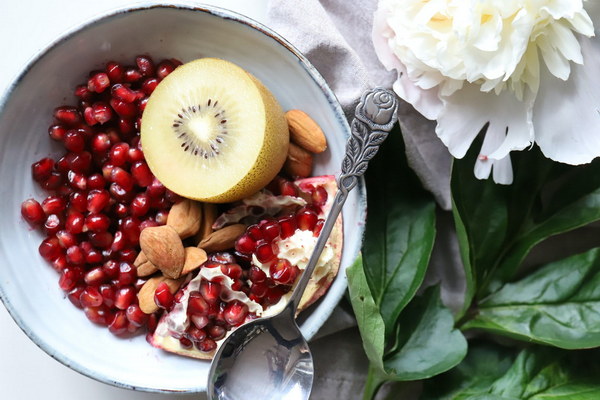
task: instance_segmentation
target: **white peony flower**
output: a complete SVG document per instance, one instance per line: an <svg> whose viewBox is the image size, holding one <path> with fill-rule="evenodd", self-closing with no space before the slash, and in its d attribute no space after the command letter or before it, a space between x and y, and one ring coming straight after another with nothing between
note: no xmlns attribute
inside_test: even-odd
<svg viewBox="0 0 600 400"><path fill-rule="evenodd" d="M554 160L571 164L587 163L600 154L600 43L594 38L593 21L600 17L600 1L564 0L380 0L374 23L373 42L379 58L386 68L399 71L394 90L424 116L437 122L436 133L455 158L462 158L482 128L487 125L486 135L474 170L478 179L487 178L493 170L493 179L499 183L508 184L512 182L511 151L524 149L536 142L546 156Z"/></svg>

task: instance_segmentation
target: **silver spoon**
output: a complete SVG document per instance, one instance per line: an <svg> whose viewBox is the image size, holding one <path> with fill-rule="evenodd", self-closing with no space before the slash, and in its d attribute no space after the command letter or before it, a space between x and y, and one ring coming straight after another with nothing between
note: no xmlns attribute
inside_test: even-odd
<svg viewBox="0 0 600 400"><path fill-rule="evenodd" d="M314 371L312 354L295 320L295 314L300 300L350 190L356 186L359 178L366 171L368 162L376 153L396 121L397 100L395 94L385 89L377 88L364 93L356 109L351 128L352 135L348 142L342 166L342 172L338 179L338 189L333 204L306 268L295 288L286 307L277 315L266 318L259 318L237 328L221 345L212 362L208 378L207 400L240 400L244 399L259 400L308 400L312 388Z"/></svg>

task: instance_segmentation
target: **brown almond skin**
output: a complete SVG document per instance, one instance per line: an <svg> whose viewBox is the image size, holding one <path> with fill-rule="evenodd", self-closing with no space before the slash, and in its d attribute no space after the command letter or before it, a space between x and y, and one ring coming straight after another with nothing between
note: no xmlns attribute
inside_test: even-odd
<svg viewBox="0 0 600 400"><path fill-rule="evenodd" d="M283 169L289 176L303 178L309 177L312 173L313 163L313 157L311 153L301 147L294 144L295 143L290 143L287 157Z"/></svg>
<svg viewBox="0 0 600 400"><path fill-rule="evenodd" d="M210 235L213 231L212 226L217 218L218 216L218 209L216 204L210 203L203 203L202 208L203 206L203 213L204 217L201 225L200 234L202 235L201 239L203 239Z"/></svg>
<svg viewBox="0 0 600 400"><path fill-rule="evenodd" d="M159 270L154 264L150 262L144 252L141 250L134 262L134 266L136 267L138 277L143 277L151 275Z"/></svg>
<svg viewBox="0 0 600 400"><path fill-rule="evenodd" d="M189 199L184 199L173 206L169 212L166 224L174 228L182 240L196 235L200 230L202 218L202 207L200 203Z"/></svg>
<svg viewBox="0 0 600 400"><path fill-rule="evenodd" d="M234 247L235 242L239 236L245 232L246 226L243 224L236 224L232 225L229 225L212 233L201 241L197 246L203 249L208 253L226 250Z"/></svg>
<svg viewBox="0 0 600 400"><path fill-rule="evenodd" d="M161 282L166 282L172 294L174 294L180 288L184 281L184 278L176 279L170 279L163 276L157 276L149 279L141 288L137 295L140 308L144 313L149 314L156 312L159 308L154 299L156 289Z"/></svg>
<svg viewBox="0 0 600 400"><path fill-rule="evenodd" d="M191 272L200 267L203 263L207 261L207 255L206 251L200 248L196 247L185 247L185 261L181 275L185 275Z"/></svg>
<svg viewBox="0 0 600 400"><path fill-rule="evenodd" d="M150 227L143 230L140 235L140 247L150 262L156 266L167 277L175 279L179 278L185 261L185 252L182 241L175 229L168 225L156 227Z"/></svg>
<svg viewBox="0 0 600 400"><path fill-rule="evenodd" d="M326 150L327 146L326 138L320 126L306 113L300 110L293 109L286 112L285 116L287 121L290 134L290 141L313 153L320 153Z"/></svg>

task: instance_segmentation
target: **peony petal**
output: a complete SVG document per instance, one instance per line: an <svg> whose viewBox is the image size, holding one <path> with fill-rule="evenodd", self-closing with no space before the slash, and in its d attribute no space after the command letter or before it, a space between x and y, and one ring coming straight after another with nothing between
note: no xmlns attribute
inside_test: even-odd
<svg viewBox="0 0 600 400"><path fill-rule="evenodd" d="M443 104L438 96L438 92L437 88L424 90L416 86L413 82L409 80L406 68L393 53L388 43L388 37L393 37L393 32L389 27L386 21L386 10L380 5L374 15L374 20L372 36L376 54L386 69L390 70L395 69L398 73L398 79L393 86L394 91L403 99L412 104L416 110L430 120L435 120L441 111Z"/></svg>
<svg viewBox="0 0 600 400"><path fill-rule="evenodd" d="M499 184L508 185L512 184L513 180L513 172L511 160L509 155L504 158L500 160L494 160L493 169L493 181Z"/></svg>
<svg viewBox="0 0 600 400"><path fill-rule="evenodd" d="M600 38L589 38L581 37L580 42L585 65L573 65L570 80L565 82L557 80L546 68L541 68L541 78L540 87L534 110L535 139L545 156L556 161L576 165L591 162L595 157L600 156L600 73Z"/></svg>

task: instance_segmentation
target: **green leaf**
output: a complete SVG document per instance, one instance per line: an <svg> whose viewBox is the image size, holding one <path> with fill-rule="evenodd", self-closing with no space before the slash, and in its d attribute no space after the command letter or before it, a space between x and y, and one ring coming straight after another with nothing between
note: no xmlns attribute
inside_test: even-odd
<svg viewBox="0 0 600 400"><path fill-rule="evenodd" d="M464 357L467 351L467 343L461 332L454 327L454 319L450 310L443 306L440 297L439 287L430 287L419 297L409 304L401 314L399 322L400 329L399 344L395 352L387 356L384 362L385 369L390 378L396 380L415 380L428 378L446 371L459 363Z"/></svg>
<svg viewBox="0 0 600 400"><path fill-rule="evenodd" d="M494 184L492 180L481 181L474 178L472 169L477 156L478 145L474 145L464 159L454 161L451 186L455 220L467 279L466 308L474 298L481 299L515 276L523 260L534 246L549 237L572 230L600 219L600 160L586 166L570 167L546 159L537 147L527 152L520 152L512 156L515 177L513 185L505 186Z"/></svg>
<svg viewBox="0 0 600 400"><path fill-rule="evenodd" d="M517 282L505 285L497 292L480 302L477 315L464 325L464 329L479 328L501 334L567 349L580 349L600 346L600 249L594 249L585 253L577 255L549 264L523 279Z"/></svg>
<svg viewBox="0 0 600 400"><path fill-rule="evenodd" d="M418 179L407 165L401 133L397 129L391 132L387 140L382 146L380 153L371 163L367 172L368 216L363 247L363 261L365 273L371 292L385 323L387 336L393 335L398 317L403 309L413 297L423 281L435 239L435 204L430 194L423 189Z"/></svg>
<svg viewBox="0 0 600 400"><path fill-rule="evenodd" d="M350 299L358 325L365 351L370 362L380 370L383 371L383 360L385 341L385 326L378 307L374 301L367 283L362 264L362 257L359 256L352 266L348 268L346 272L348 280Z"/></svg>
<svg viewBox="0 0 600 400"><path fill-rule="evenodd" d="M587 358L577 354L537 347L526 349L516 356L513 350L495 345L478 343L472 346L470 353L462 363L455 369L424 383L425 389L421 400L478 400L482 399L507 400L590 400L600 398L600 385L597 380L598 369L596 360L597 353L590 354Z"/></svg>

